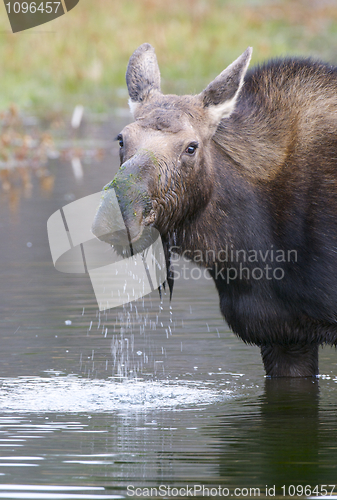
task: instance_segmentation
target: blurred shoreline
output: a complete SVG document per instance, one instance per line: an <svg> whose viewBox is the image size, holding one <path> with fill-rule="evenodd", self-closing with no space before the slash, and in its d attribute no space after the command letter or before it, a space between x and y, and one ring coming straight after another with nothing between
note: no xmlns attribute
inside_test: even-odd
<svg viewBox="0 0 337 500"><path fill-rule="evenodd" d="M73 10L49 23L15 34L11 33L4 5L0 23L1 90L0 97L0 109L6 109L12 102L33 114L64 113L70 110L80 102L94 112L105 113L114 109L127 106L127 96L124 76L129 57L142 42L149 42L155 47L162 75L163 91L167 93L198 93L219 73L249 46L254 46L252 65L273 57L292 55L318 58L337 64L337 6L335 0L175 0L169 2L162 0L126 0L122 2L115 0L81 0Z"/></svg>

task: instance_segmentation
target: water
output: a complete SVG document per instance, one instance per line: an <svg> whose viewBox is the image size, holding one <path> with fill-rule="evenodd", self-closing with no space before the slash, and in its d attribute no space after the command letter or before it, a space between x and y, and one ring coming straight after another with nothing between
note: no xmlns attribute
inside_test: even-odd
<svg viewBox="0 0 337 500"><path fill-rule="evenodd" d="M51 160L48 168L54 183L42 183L38 176L32 176L29 192L17 178L12 188L0 194L1 300L0 407L0 498L30 499L171 498L183 498L187 484L194 498L230 496L252 498L257 496L272 497L274 492L278 498L292 497L303 490L292 487L310 485L313 492L324 493L324 483L331 494L337 476L337 352L327 347L320 351L320 378L316 380L265 380L258 348L244 344L233 335L221 318L216 291L207 277L186 273L189 279L176 281L171 304L165 293L161 302L157 292L123 307L99 314L89 277L58 273L53 267L47 241L46 221L53 212L70 201L96 192L112 178L118 167L116 147L110 138L116 135L121 126L112 122L99 129L87 127L101 140L107 140L109 157L83 164L83 179L74 176L70 161Z"/></svg>

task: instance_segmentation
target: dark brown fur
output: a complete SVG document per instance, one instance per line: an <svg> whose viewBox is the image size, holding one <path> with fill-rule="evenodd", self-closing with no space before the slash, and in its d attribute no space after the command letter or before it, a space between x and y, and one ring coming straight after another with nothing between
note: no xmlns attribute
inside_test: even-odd
<svg viewBox="0 0 337 500"><path fill-rule="evenodd" d="M161 94L159 74L153 49L145 43L131 57L127 73L127 80L135 122L124 129L120 137L122 170L116 176L113 186L120 195L120 206L132 240L137 242L145 225L152 225L159 230L167 247L181 254L186 250L200 265L200 256L213 277L220 296L220 308L229 325L244 341L260 346L267 375L275 376L309 376L318 374L318 346L325 343L335 345L337 340L337 71L335 67L309 60L286 59L273 61L246 73L250 55L247 51L218 77L198 96L166 96ZM224 249L249 253L252 249L265 255L268 250L293 251L285 262L267 262L272 274L277 267L284 273L283 279L252 279L252 269L266 265L261 255L257 263L238 259L224 261L218 257ZM241 264L246 270L240 277L228 280L227 270L239 273ZM130 174L137 176L137 183L129 187ZM98 213L93 230L97 230L102 222ZM195 153L189 155L189 145L198 144Z"/></svg>

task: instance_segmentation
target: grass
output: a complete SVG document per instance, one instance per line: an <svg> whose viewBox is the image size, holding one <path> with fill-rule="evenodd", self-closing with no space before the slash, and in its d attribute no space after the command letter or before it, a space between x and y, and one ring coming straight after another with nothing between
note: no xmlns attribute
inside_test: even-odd
<svg viewBox="0 0 337 500"><path fill-rule="evenodd" d="M12 34L3 3L0 19L0 79L1 83L0 110L14 103L23 109L36 110L66 111L79 102L96 111L105 111L120 105L126 106L125 70L130 54L145 40L155 47L161 69L164 92L196 93L250 45L254 47L253 64L271 57L289 55L311 56L324 59L337 64L337 8L334 0L81 0L77 6L67 14L51 22L20 33Z"/></svg>

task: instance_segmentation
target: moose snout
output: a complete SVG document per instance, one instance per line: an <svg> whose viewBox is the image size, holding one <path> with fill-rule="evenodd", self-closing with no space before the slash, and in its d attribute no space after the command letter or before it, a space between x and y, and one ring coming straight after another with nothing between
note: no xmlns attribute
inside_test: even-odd
<svg viewBox="0 0 337 500"><path fill-rule="evenodd" d="M105 186L102 192L102 200L95 217L92 227L92 231L95 236L101 240L113 245L120 245L124 246L135 242L141 237L145 224L145 220L151 212L152 204L148 193L147 184L143 174L144 163L148 161L148 157L136 155L122 165L112 182Z"/></svg>

